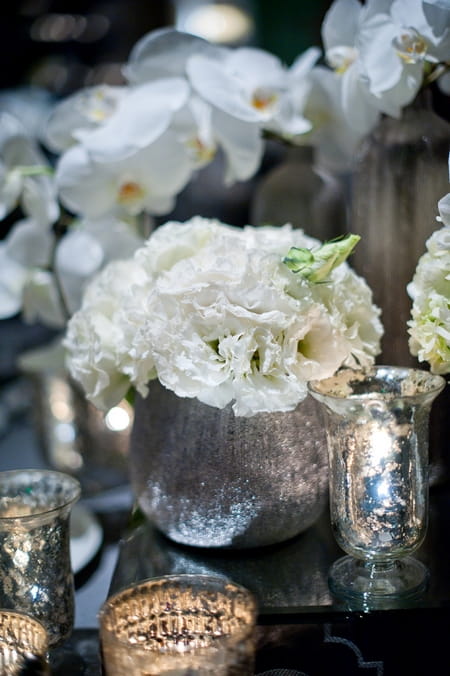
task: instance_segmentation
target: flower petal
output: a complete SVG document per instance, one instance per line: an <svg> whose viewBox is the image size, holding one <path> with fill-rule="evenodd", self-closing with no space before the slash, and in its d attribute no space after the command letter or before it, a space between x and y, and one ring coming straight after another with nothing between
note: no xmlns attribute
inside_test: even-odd
<svg viewBox="0 0 450 676"><path fill-rule="evenodd" d="M93 159L100 162L107 162L124 159L150 144L162 134L168 127L171 121L173 112L182 107L187 101L189 90L187 82L180 78L169 78L144 84L131 90L122 99L117 110L104 124L93 131L80 131L75 133L76 138L85 145Z"/></svg>

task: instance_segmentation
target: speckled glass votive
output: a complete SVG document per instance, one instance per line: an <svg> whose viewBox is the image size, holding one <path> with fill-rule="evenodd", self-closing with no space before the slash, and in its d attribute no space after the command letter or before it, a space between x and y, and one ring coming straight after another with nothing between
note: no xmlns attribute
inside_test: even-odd
<svg viewBox="0 0 450 676"><path fill-rule="evenodd" d="M7 610L0 610L0 674L12 676L22 676L27 665L39 666L39 670L32 673L49 674L47 657L48 643L48 635L43 625L35 619L26 614Z"/></svg>
<svg viewBox="0 0 450 676"><path fill-rule="evenodd" d="M25 612L42 622L48 633L49 645L56 645L70 635L74 620L74 587L70 556L70 518L71 508L80 496L80 484L76 479L59 472L32 469L0 472L0 607Z"/></svg>
<svg viewBox="0 0 450 676"><path fill-rule="evenodd" d="M256 604L253 596L248 590L221 577L202 575L179 575L151 579L138 583L119 592L105 601L100 611L100 638L105 676L136 676L169 674L173 676L184 674L221 676L227 674L252 675L254 671Z"/></svg>

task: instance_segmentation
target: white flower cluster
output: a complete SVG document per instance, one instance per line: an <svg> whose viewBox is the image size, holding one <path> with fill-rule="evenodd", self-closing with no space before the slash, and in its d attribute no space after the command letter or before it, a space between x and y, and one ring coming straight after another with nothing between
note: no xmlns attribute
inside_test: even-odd
<svg viewBox="0 0 450 676"><path fill-rule="evenodd" d="M70 372L82 385L89 399L100 408L108 408L123 397L131 384L145 397L149 381L155 378L180 397L195 397L207 404L221 408L233 401L235 415L248 416L258 412L292 410L306 395L306 381L331 375L343 364L356 367L372 363L377 353L382 332L378 308L373 305L371 292L364 280L357 276L345 262L334 269L325 283L313 283L291 271L282 260L292 246L316 249L320 243L288 225L282 227L238 228L196 216L186 223L169 222L157 229L130 260L111 262L89 285L81 308L69 322L65 342Z"/></svg>
<svg viewBox="0 0 450 676"><path fill-rule="evenodd" d="M433 373L440 374L450 373L450 193L439 201L440 220L444 224L442 228L433 233L426 243L427 250L419 260L412 282L408 286L408 292L413 301L411 319L408 323L410 336L409 345L411 353L422 362L428 362Z"/></svg>

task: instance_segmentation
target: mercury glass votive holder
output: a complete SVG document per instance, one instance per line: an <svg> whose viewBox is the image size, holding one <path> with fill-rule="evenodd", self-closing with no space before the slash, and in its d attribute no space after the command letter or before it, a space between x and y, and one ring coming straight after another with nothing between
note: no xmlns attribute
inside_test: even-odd
<svg viewBox="0 0 450 676"><path fill-rule="evenodd" d="M24 613L0 609L0 674L11 676L20 676L25 673L35 673L43 676L50 673L47 659L48 643L48 635L44 627L39 621Z"/></svg>
<svg viewBox="0 0 450 676"><path fill-rule="evenodd" d="M410 596L426 589L428 569L411 554L422 544L427 529L429 478L428 449L429 416L432 403L446 384L443 378L418 369L387 366L376 366L369 370L342 369L334 377L309 383L309 391L323 406L329 454L330 515L333 532L337 542L347 555L337 560L329 570L329 587L337 597L372 600Z"/></svg>
<svg viewBox="0 0 450 676"><path fill-rule="evenodd" d="M245 676L254 674L256 607L254 596L245 588L219 576L185 574L149 579L126 588L106 600L100 611L100 637L103 665L106 676L180 675L185 674L206 676L232 674Z"/></svg>
<svg viewBox="0 0 450 676"><path fill-rule="evenodd" d="M0 472L0 607L25 612L40 621L47 630L50 646L58 645L71 634L74 620L74 584L70 556L70 512L80 495L80 483L75 479L62 473L46 470L30 469Z"/></svg>

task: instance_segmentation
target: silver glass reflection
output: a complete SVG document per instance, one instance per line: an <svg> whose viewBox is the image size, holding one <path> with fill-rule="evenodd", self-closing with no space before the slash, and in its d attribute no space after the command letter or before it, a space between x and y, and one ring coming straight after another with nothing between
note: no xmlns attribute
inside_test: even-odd
<svg viewBox="0 0 450 676"><path fill-rule="evenodd" d="M426 587L428 570L420 561L410 556L422 543L426 533L428 518L428 443L429 415L432 403L445 385L444 379L421 370L400 367L380 366L367 371L340 370L334 377L310 383L310 393L323 404L327 433L330 469L330 507L332 527L337 542L347 555L334 563L329 574L329 585L334 594L348 598L395 597L414 594Z"/></svg>
<svg viewBox="0 0 450 676"><path fill-rule="evenodd" d="M45 470L32 469L0 472L0 607L24 612L33 616L43 624L48 633L48 639L51 646L62 642L72 631L74 619L74 586L70 555L70 515L72 507L80 495L80 483L75 479L62 473Z"/></svg>

